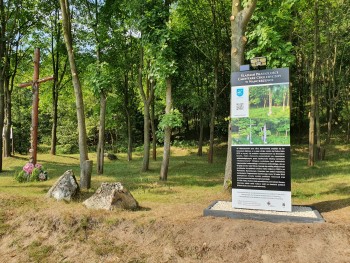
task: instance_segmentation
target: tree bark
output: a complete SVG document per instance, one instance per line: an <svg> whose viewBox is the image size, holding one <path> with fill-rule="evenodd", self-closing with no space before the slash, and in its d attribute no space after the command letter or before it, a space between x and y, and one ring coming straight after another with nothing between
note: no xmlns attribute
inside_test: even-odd
<svg viewBox="0 0 350 263"><path fill-rule="evenodd" d="M319 32L318 25L318 0L315 0L314 7L314 13L315 11L314 20L314 24L315 28L314 33L314 48L313 61L312 70L310 76L311 91L310 100L309 126L309 145L308 166L314 166L315 160L315 127L316 107L317 99L316 95L317 83L317 70L318 64L317 66L318 54L318 41L319 37L318 36Z"/></svg>
<svg viewBox="0 0 350 263"><path fill-rule="evenodd" d="M80 165L80 188L90 188L91 180L91 169L86 169L86 162L88 158L87 138L86 129L84 107L82 91L74 56L72 40L71 24L70 17L69 4L68 0L60 0L60 4L62 13L62 22L64 37L68 55L71 71L75 97L76 101L76 108L78 125L79 139ZM92 162L88 162L90 167L92 166Z"/></svg>
<svg viewBox="0 0 350 263"><path fill-rule="evenodd" d="M143 47L141 47L140 53L139 76L138 75L139 81L139 88L142 99L144 106L144 112L143 110L144 116L144 147L143 162L141 170L143 172L150 170L149 169L150 146L150 111L149 113L150 108L150 104L153 98L154 94L154 87L149 79L147 79L146 84L146 92L144 91L143 84L143 77L142 73L143 67Z"/></svg>
<svg viewBox="0 0 350 263"><path fill-rule="evenodd" d="M4 88L5 88L4 95L4 101L5 107L4 112L5 116L4 127L4 132L3 137L4 135L4 140L3 151L4 157L10 157L11 155L11 137L10 139L12 120L12 114L11 109L12 109L10 85L10 81L9 76L5 79L5 83Z"/></svg>
<svg viewBox="0 0 350 263"><path fill-rule="evenodd" d="M4 102L5 104L4 96L5 86L4 88L5 83L6 61L5 55L6 53L6 19L5 8L3 0L0 0L0 21L1 25L0 32L0 131L2 132L4 125L4 106L5 108ZM1 137L0 142L0 172L4 171L3 170L3 153L2 155L3 147L3 141Z"/></svg>
<svg viewBox="0 0 350 263"><path fill-rule="evenodd" d="M202 156L203 152L203 139L204 123L203 118L204 118L202 113L200 113L200 119L199 128L199 132L198 149L197 154L198 156Z"/></svg>
<svg viewBox="0 0 350 263"><path fill-rule="evenodd" d="M217 104L218 90L218 61L217 63L214 70L215 80L215 85L213 99L213 103L211 108L210 121L210 133L209 146L208 159L208 163L213 163L214 142L214 136L215 120Z"/></svg>
<svg viewBox="0 0 350 263"><path fill-rule="evenodd" d="M106 98L105 94L101 91L100 98L100 117L99 134L97 152L97 173L99 174L103 174L104 162L104 152L105 132L105 125L106 105Z"/></svg>
<svg viewBox="0 0 350 263"><path fill-rule="evenodd" d="M124 107L126 116L127 130L127 138L128 144L127 157L128 161L131 161L132 159L132 130L131 117L129 105L129 93L128 95L129 85L128 72L125 72L124 75Z"/></svg>
<svg viewBox="0 0 350 263"><path fill-rule="evenodd" d="M230 17L231 25L231 72L235 72L239 71L240 67L244 61L244 51L247 40L245 36L246 27L255 9L258 0L250 0L246 3L246 7L242 7L242 0L232 0L232 16ZM227 156L225 168L224 188L228 188L228 181L232 179L232 154L231 145L232 141L230 128L231 126L231 122L229 122L228 129L228 137Z"/></svg>
<svg viewBox="0 0 350 263"><path fill-rule="evenodd" d="M154 97L151 103L151 112L150 116L151 120L149 121L151 121L152 139L152 158L155 162L157 158L157 144L156 146L157 140L156 132L155 119L155 102ZM152 81L152 85L154 85L153 83Z"/></svg>
<svg viewBox="0 0 350 263"><path fill-rule="evenodd" d="M170 126L166 126L164 130L164 148L163 157L160 174L160 180L162 181L166 181L167 179L169 164L170 156L171 136L171 131L172 131ZM169 76L166 80L166 105L165 114L170 114L172 109L172 86L171 79Z"/></svg>
<svg viewBox="0 0 350 263"><path fill-rule="evenodd" d="M51 40L52 65L54 78L52 88L52 118L51 141L51 147L50 151L51 155L56 155L57 137L58 115L58 109L59 89L60 87L67 68L67 60L66 58L63 70L59 75L60 69L60 59L61 59L59 47L61 42L61 31L60 27L58 23L59 19L59 6L55 10L55 16L52 33ZM55 42L56 44L56 51L55 48Z"/></svg>

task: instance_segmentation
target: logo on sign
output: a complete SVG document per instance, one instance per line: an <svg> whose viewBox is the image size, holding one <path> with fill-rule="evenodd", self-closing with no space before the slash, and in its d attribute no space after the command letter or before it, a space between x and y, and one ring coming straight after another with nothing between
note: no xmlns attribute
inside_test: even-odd
<svg viewBox="0 0 350 263"><path fill-rule="evenodd" d="M237 88L236 93L238 97L242 97L244 93L244 89L238 89Z"/></svg>

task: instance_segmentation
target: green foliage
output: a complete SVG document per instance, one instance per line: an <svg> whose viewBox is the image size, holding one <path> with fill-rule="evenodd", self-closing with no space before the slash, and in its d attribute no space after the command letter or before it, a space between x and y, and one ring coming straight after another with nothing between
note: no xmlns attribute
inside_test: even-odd
<svg viewBox="0 0 350 263"><path fill-rule="evenodd" d="M268 68L291 67L295 62L294 47L290 39L290 33L292 29L294 19L292 16L292 12L297 4L298 0L287 0L279 1L273 0L268 2L264 1L258 1L257 6L250 23L249 23L247 36L249 40L247 47L247 53L246 57L249 59L254 57L263 56L267 57Z"/></svg>
<svg viewBox="0 0 350 263"><path fill-rule="evenodd" d="M107 62L103 62L96 64L97 63L90 64L87 68L87 78L91 84L91 87L95 96L97 96L102 93L107 93L111 88L111 84L113 81L113 75L114 73Z"/></svg>
<svg viewBox="0 0 350 263"><path fill-rule="evenodd" d="M164 131L165 128L168 127L172 128L181 127L182 123L182 116L181 114L177 109L173 110L168 114L166 114L162 115L161 120L158 126L160 129L160 130Z"/></svg>

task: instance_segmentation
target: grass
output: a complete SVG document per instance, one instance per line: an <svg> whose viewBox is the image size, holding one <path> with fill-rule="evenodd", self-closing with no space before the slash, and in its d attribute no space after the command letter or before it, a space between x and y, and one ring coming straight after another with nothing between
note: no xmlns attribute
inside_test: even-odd
<svg viewBox="0 0 350 263"><path fill-rule="evenodd" d="M172 147L172 154L167 182L159 182L159 173L161 162L160 152L157 161L150 160L150 171L141 174L142 157L140 153L134 153L134 161L128 162L125 154L119 154L117 161L105 160L104 176L97 175L94 170L92 177L92 189L83 192L78 200L67 204L52 200L44 201L43 197L58 178L68 169L73 169L79 180L79 155L60 155L38 154L38 160L49 173L49 180L45 182L19 183L14 180L13 175L20 170L27 161L27 156L17 156L3 159L4 172L0 174L0 240L5 241L4 237L11 237L6 246L16 254L21 253L21 257L17 255L18 262L68 262L73 252L67 249L76 245L91 249L96 257L95 262L103 262L107 257L112 262L116 259L125 257L133 245L117 235L106 235L103 229L124 231L145 231L145 225L161 226L164 219L175 218L185 220L201 217L201 212L214 200L231 200L231 193L222 189L226 157L226 147L223 145L216 148L214 164L208 164L206 156L198 157L195 148ZM350 166L350 146L331 146L326 149L326 161L318 162L315 167L307 167L307 146L292 147L292 203L302 205L313 205L321 212L333 211L350 205L350 182L348 173ZM81 201L94 192L102 182L114 182L119 180L129 189L142 207L141 211L131 212L124 211L119 214L102 211L88 210L81 205ZM146 262L146 256L141 254L137 257L131 258L124 262ZM95 160L96 154L90 154L90 159ZM67 254L61 254L56 251L66 251ZM194 211L188 212L183 209L189 209ZM182 211L182 213L174 213L174 211Z"/></svg>
<svg viewBox="0 0 350 263"><path fill-rule="evenodd" d="M333 210L346 206L350 206L350 177L349 173L350 163L350 146L341 145L334 145L326 147L326 159L323 161L318 161L314 167L307 167L307 161L308 155L306 146L294 147L292 154L292 196L295 203L303 203L307 202L316 206L321 202L323 206L327 202L336 206ZM338 202L338 205L334 204Z"/></svg>
<svg viewBox="0 0 350 263"><path fill-rule="evenodd" d="M230 199L229 195L223 192L222 188L225 164L225 146L216 149L216 155L214 164L207 164L206 156L200 157L195 154L196 148L185 148L173 147L170 163L168 182L159 182L159 172L161 164L161 156L159 152L157 161L150 161L150 171L143 173L139 172L142 162L141 153L134 153L134 161L128 162L125 154L119 154L117 161L105 160L104 176L96 175L93 170L92 181L92 189L86 193L91 195L103 181L120 181L131 191L137 200L164 203L170 202L175 203L188 203L195 202L209 196ZM307 146L300 146L292 147L292 192L293 204L314 204L320 202L349 199L350 190L350 181L348 172L350 167L350 146L329 146L326 150L326 160L318 162L314 167L307 167ZM25 197L41 197L46 193L58 177L71 168L79 179L79 155L62 155L52 156L48 154L38 154L38 162L43 164L45 168L49 173L49 180L45 182L17 183L12 177L27 161L27 157L18 155L4 159L3 167L5 171L0 174L0 193ZM96 160L95 154L90 154L90 159ZM35 207L35 202L33 202L29 207ZM345 204L350 205L350 200Z"/></svg>

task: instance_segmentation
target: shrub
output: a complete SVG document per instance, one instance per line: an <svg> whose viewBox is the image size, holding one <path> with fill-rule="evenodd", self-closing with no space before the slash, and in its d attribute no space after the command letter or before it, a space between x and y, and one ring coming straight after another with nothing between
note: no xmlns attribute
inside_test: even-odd
<svg viewBox="0 0 350 263"><path fill-rule="evenodd" d="M14 177L16 181L21 183L25 182L44 181L48 179L48 176L47 171L45 171L42 165L37 163L35 166L31 163L29 162L25 164L20 172L16 173Z"/></svg>

